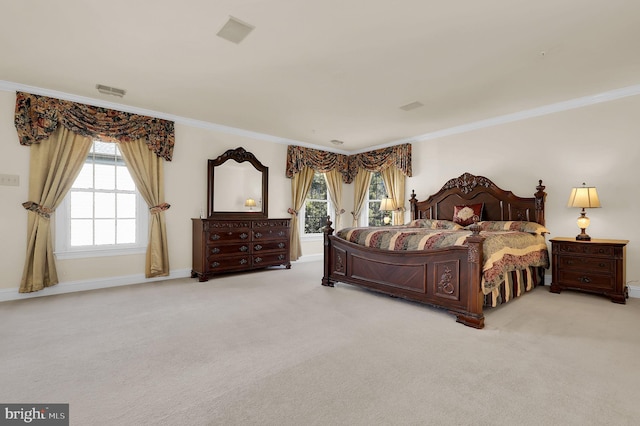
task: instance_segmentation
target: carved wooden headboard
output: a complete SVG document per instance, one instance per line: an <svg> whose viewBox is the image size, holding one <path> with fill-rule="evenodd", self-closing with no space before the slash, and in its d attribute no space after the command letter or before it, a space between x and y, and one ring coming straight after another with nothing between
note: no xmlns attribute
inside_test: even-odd
<svg viewBox="0 0 640 426"><path fill-rule="evenodd" d="M439 191L423 201L418 201L413 190L410 199L412 220L423 218L452 220L455 206L484 203L482 220L502 221L517 220L535 222L545 225L544 207L546 193L541 179L536 187L537 192L531 197L527 198L515 196L511 191L504 191L486 177L473 175L465 172L460 177L448 180Z"/></svg>

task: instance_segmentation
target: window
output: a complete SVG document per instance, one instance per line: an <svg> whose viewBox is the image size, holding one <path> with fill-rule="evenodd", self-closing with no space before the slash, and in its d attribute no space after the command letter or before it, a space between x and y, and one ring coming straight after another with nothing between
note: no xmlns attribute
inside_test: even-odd
<svg viewBox="0 0 640 426"><path fill-rule="evenodd" d="M299 213L299 221L301 225L301 235L317 235L322 233L322 229L326 224L326 216L331 216L333 222L334 219L334 213L325 178L323 173L315 173L311 186L303 207Z"/></svg>
<svg viewBox="0 0 640 426"><path fill-rule="evenodd" d="M146 204L136 189L134 182L125 164L117 144L94 141L86 161L68 194L56 211L56 254L59 258L72 257L83 257L95 255L122 254L144 252L147 244L148 212Z"/></svg>
<svg viewBox="0 0 640 426"><path fill-rule="evenodd" d="M380 210L381 200L387 195L381 174L375 171L372 175L368 191L368 196L362 210L362 226L384 226L384 218L386 213Z"/></svg>

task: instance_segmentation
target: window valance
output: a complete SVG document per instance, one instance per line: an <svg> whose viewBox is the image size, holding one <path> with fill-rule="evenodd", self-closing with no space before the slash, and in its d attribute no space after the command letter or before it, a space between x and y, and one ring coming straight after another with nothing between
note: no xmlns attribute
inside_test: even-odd
<svg viewBox="0 0 640 426"><path fill-rule="evenodd" d="M318 172L325 173L336 168L342 174L344 183L352 183L359 169L363 169L372 172L381 171L393 165L406 176L412 177L411 144L403 144L348 156L330 152L296 146L288 146L286 177L291 178L304 167L309 167Z"/></svg>
<svg viewBox="0 0 640 426"><path fill-rule="evenodd" d="M350 183L348 171L348 156L341 154L334 153L315 149L289 145L287 151L287 156L286 177L291 178L305 167L308 167L317 172L324 173L336 169L342 174L344 182Z"/></svg>
<svg viewBox="0 0 640 426"><path fill-rule="evenodd" d="M147 145L158 157L171 161L175 139L174 122L166 120L98 107L21 92L17 92L15 115L15 124L18 134L20 144L28 146L47 138L61 125L75 133L106 142L127 142L144 138Z"/></svg>

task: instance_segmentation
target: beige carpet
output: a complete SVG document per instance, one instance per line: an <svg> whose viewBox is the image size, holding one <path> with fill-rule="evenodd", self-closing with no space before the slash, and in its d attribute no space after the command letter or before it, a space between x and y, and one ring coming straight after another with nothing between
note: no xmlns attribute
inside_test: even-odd
<svg viewBox="0 0 640 426"><path fill-rule="evenodd" d="M70 403L71 425L435 425L628 425L640 422L640 332L640 299L630 299L628 305L616 305L601 297L574 292L552 295L545 286L511 303L486 313L486 329L478 331L459 324L446 312L342 285L332 289L321 286L322 265L318 262L296 263L291 270L273 270L215 278L204 284L188 279L0 303L0 402Z"/></svg>

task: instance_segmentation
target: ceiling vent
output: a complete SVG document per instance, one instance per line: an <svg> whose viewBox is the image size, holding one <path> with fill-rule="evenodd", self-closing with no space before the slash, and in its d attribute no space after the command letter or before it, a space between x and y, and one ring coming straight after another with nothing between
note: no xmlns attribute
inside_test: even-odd
<svg viewBox="0 0 640 426"><path fill-rule="evenodd" d="M424 106L423 104L417 101L410 103L400 107L399 108L405 111L409 111Z"/></svg>
<svg viewBox="0 0 640 426"><path fill-rule="evenodd" d="M126 90L122 89L115 88L99 84L98 85L97 83L96 88L100 93L110 95L121 97L122 97L126 94Z"/></svg>
<svg viewBox="0 0 640 426"><path fill-rule="evenodd" d="M333 140L329 141L333 144L338 146L343 144L344 142L340 140L334 139Z"/></svg>
<svg viewBox="0 0 640 426"><path fill-rule="evenodd" d="M231 16L230 15L229 19L223 27L218 31L217 36L237 44L244 40L244 39L255 27L240 20Z"/></svg>

